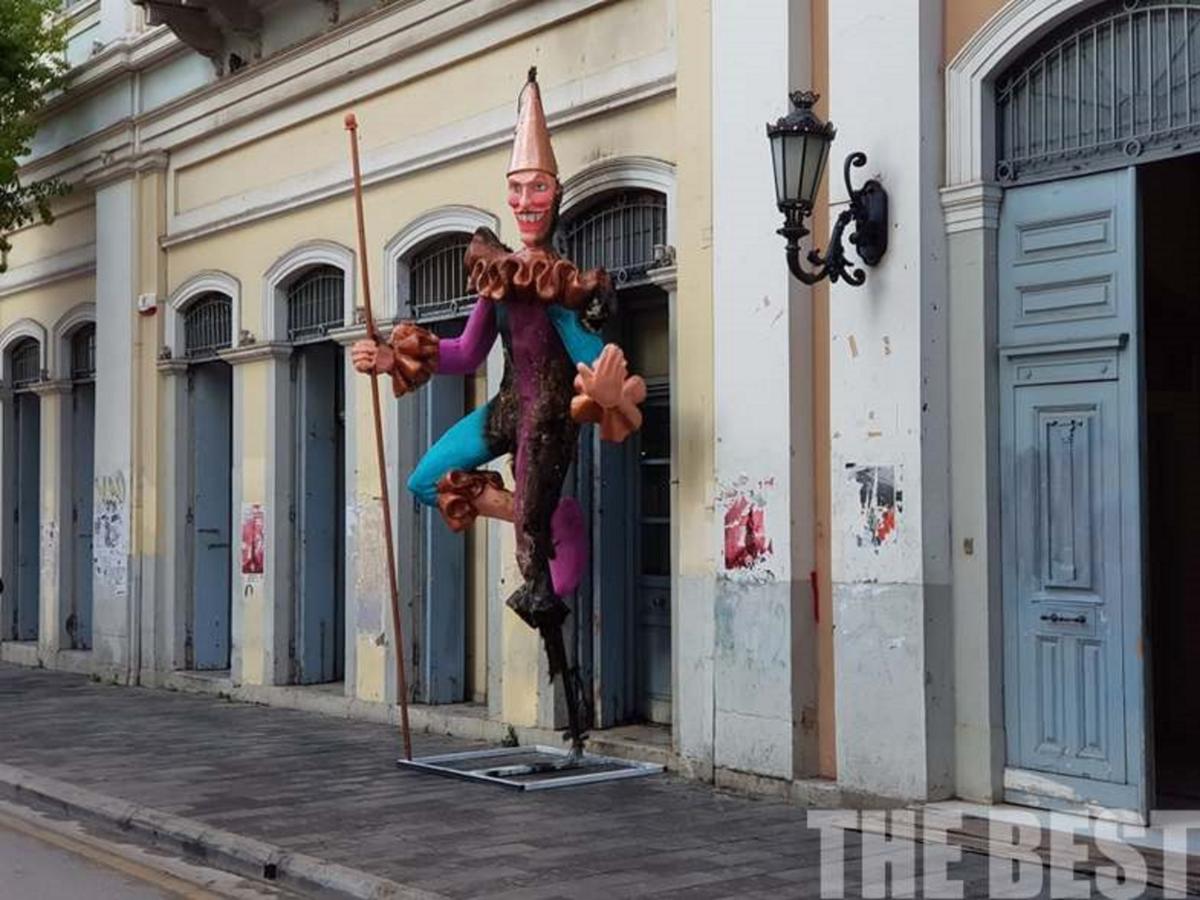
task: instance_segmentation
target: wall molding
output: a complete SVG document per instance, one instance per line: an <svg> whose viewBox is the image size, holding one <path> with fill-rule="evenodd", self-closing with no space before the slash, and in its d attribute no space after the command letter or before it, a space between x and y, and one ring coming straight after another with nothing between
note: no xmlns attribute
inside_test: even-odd
<svg viewBox="0 0 1200 900"><path fill-rule="evenodd" d="M170 217L162 246L168 248L236 226L286 213L350 193L352 186L345 163L341 161L259 188L251 190ZM511 143L513 110L509 103L454 123L363 153L362 174L364 188L390 181ZM674 54L666 52L542 92L550 129L558 129L659 97L672 95L675 89ZM174 179L168 180L168 191L173 209Z"/></svg>
<svg viewBox="0 0 1200 900"><path fill-rule="evenodd" d="M422 213L401 229L386 243L384 250L385 307L381 312L385 319L411 314L409 308L408 259L427 242L440 236L455 233L473 234L481 226L499 233L500 222L497 216L484 210L464 205L447 205Z"/></svg>
<svg viewBox="0 0 1200 900"><path fill-rule="evenodd" d="M229 297L231 302L231 348L236 349L239 345L241 326L241 283L236 277L219 270L205 270L192 276L173 291L168 300L164 328L164 344L171 354L172 359L181 360L186 357L184 317L188 307L201 296L208 293L218 293Z"/></svg>
<svg viewBox="0 0 1200 900"><path fill-rule="evenodd" d="M945 72L946 110L946 185L950 187L993 180L995 165L995 124L992 82L1005 66L1032 42L1060 23L1098 4L1104 0L1008 0L964 46L948 65Z"/></svg>
<svg viewBox="0 0 1200 900"><path fill-rule="evenodd" d="M286 342L288 338L286 320L286 290L290 281L305 270L318 265L332 265L342 270L344 277L344 326L349 327L355 323L355 299L356 256L353 251L341 244L326 240L311 240L294 247L278 259L264 274L262 290L263 315L261 334L267 343Z"/></svg>
<svg viewBox="0 0 1200 900"><path fill-rule="evenodd" d="M93 242L17 267L12 268L0 276L0 298L27 291L56 282L86 275L93 275L95 271L96 246Z"/></svg>
<svg viewBox="0 0 1200 900"><path fill-rule="evenodd" d="M76 305L61 316L51 329L51 337L49 349L49 362L47 369L52 379L70 380L72 376L71 367L71 353L70 342L76 330L87 324L96 324L96 307L94 302L88 301Z"/></svg>

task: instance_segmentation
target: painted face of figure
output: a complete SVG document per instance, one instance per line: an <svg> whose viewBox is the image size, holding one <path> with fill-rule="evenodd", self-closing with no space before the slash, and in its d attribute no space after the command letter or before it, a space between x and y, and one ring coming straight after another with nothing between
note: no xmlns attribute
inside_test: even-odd
<svg viewBox="0 0 1200 900"><path fill-rule="evenodd" d="M554 218L553 209L558 189L557 179L551 174L538 171L520 171L508 176L508 203L514 214L522 241L528 248L546 244L549 240Z"/></svg>

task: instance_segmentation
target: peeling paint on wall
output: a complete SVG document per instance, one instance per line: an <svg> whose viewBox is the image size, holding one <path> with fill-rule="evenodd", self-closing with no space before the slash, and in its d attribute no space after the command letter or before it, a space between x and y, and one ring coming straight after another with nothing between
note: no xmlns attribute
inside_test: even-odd
<svg viewBox="0 0 1200 900"><path fill-rule="evenodd" d="M752 484L746 476L741 476L731 485L720 490L717 497L724 509L724 568L726 572L751 573L765 580L772 580L776 576L766 565L773 554L773 543L767 534L765 513L767 505L766 493L776 485L773 478L764 479Z"/></svg>
<svg viewBox="0 0 1200 900"><path fill-rule="evenodd" d="M95 480L94 536L93 541L95 574L99 582L110 589L114 597L122 598L127 595L128 575L128 522L126 516L126 504L127 490L125 476L121 471L114 475L102 476Z"/></svg>
<svg viewBox="0 0 1200 900"><path fill-rule="evenodd" d="M850 480L858 486L859 514L856 538L859 546L880 547L895 540L899 523L899 515L902 510L902 492L896 490L895 466L850 466Z"/></svg>
<svg viewBox="0 0 1200 900"><path fill-rule="evenodd" d="M58 570L57 560L58 552L58 539L59 535L57 523L53 521L47 521L42 524L40 546L41 553L40 566L40 573L50 573L52 577L57 578Z"/></svg>
<svg viewBox="0 0 1200 900"><path fill-rule="evenodd" d="M346 510L347 532L352 553L351 568L356 605L356 629L374 639L382 635L381 626L384 601L388 598L389 589L386 567L386 550L384 542L382 504L380 498L366 494L357 494Z"/></svg>

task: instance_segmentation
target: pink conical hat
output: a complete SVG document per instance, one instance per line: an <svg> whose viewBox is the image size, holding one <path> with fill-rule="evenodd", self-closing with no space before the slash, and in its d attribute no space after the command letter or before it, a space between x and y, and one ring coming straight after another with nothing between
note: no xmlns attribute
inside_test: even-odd
<svg viewBox="0 0 1200 900"><path fill-rule="evenodd" d="M518 119L508 174L523 171L541 171L557 176L558 169L547 126L539 86L536 80L537 71L534 67L529 70L528 81L521 92Z"/></svg>

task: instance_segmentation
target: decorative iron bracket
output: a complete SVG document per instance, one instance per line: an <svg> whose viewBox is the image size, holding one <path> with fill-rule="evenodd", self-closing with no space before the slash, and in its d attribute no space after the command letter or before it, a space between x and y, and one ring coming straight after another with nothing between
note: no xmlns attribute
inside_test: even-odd
<svg viewBox="0 0 1200 900"><path fill-rule="evenodd" d="M785 225L776 232L787 240L786 254L789 267L794 276L804 284L813 285L827 277L833 283L843 279L848 285L859 286L866 282L866 274L860 267L851 268L843 243L843 234L853 220L855 231L848 238L863 263L870 266L878 265L888 246L888 199L886 191L878 180L870 179L857 190L851 185L851 168L863 167L868 159L864 152L854 152L845 159L843 173L850 204L838 215L831 233L829 250L823 255L815 248L809 251L805 258L816 271L808 271L802 266L800 241L811 233L802 222L812 211L799 208L787 211Z"/></svg>

